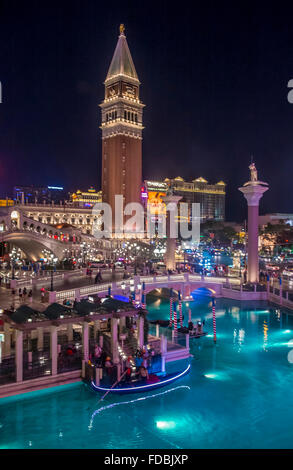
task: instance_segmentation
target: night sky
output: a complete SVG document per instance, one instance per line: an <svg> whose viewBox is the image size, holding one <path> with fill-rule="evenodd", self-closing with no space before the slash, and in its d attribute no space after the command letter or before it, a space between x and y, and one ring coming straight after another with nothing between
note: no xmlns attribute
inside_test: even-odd
<svg viewBox="0 0 293 470"><path fill-rule="evenodd" d="M245 215L245 200L236 188L249 179L248 166L253 153L260 179L268 182L270 186L261 203L261 212L293 212L292 180L293 160L293 105L287 102L288 81L293 78L293 5L290 11L285 2L235 2L233 6L226 1L178 2L174 5L169 1L107 1L88 0L30 1L0 0L0 80L2 84L3 102L0 106L0 196L5 195L15 184L60 185L69 190L86 189L91 185L100 187L101 150L100 109L98 105L104 98L103 85L118 38L120 22L125 24L127 40L141 84L141 98L144 103L143 177L150 179L181 176L189 180L202 176L213 183L223 179L227 184L226 212L228 220L241 220Z"/></svg>

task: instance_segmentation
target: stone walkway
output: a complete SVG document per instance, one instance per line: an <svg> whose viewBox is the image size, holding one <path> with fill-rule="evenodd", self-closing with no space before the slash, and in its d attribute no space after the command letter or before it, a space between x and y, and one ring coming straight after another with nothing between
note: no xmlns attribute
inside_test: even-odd
<svg viewBox="0 0 293 470"><path fill-rule="evenodd" d="M14 295L12 295L11 290L3 287L0 287L0 308L9 310L13 305L15 310L17 308L21 305L27 305L36 310L41 311L45 310L48 305L48 303L42 303L40 299L34 298L31 302L27 297L25 301L19 299L18 293Z"/></svg>

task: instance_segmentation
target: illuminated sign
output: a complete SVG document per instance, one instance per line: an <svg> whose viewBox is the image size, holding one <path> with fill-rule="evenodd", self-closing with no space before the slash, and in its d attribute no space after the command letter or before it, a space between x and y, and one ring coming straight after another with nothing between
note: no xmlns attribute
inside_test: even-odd
<svg viewBox="0 0 293 470"><path fill-rule="evenodd" d="M61 190L65 189L62 187L53 186L48 186L48 189Z"/></svg>
<svg viewBox="0 0 293 470"><path fill-rule="evenodd" d="M151 215L152 214L165 214L166 210L165 208L165 204L162 199L162 197L166 196L166 193L164 192L149 191L148 194L148 207Z"/></svg>
<svg viewBox="0 0 293 470"><path fill-rule="evenodd" d="M168 186L166 183L162 182L149 181L145 181L148 191L152 190L153 191L157 191L155 190L162 191L167 191L168 187Z"/></svg>

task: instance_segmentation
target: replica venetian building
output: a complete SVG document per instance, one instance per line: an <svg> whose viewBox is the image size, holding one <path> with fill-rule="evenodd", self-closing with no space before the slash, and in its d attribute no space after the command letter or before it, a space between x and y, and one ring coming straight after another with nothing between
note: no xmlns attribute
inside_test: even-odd
<svg viewBox="0 0 293 470"><path fill-rule="evenodd" d="M139 88L140 84L128 46L123 25L121 25L118 41L105 82L105 99L101 105L102 113L102 192L103 202L109 203L112 208L113 218L115 213L115 195L123 195L124 206L130 202L140 202L140 191L142 179L142 133L143 127L142 123L143 105L139 98Z"/></svg>

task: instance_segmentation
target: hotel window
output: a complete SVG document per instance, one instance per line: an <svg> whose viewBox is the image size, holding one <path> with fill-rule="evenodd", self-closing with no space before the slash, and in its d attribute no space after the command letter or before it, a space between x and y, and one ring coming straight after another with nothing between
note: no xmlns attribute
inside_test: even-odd
<svg viewBox="0 0 293 470"><path fill-rule="evenodd" d="M134 113L131 113L131 120L134 121Z"/></svg>
<svg viewBox="0 0 293 470"><path fill-rule="evenodd" d="M124 118L126 121L127 117L127 113L124 109Z"/></svg>
<svg viewBox="0 0 293 470"><path fill-rule="evenodd" d="M138 121L138 117L136 113L135 115L135 121L137 124Z"/></svg>
<svg viewBox="0 0 293 470"><path fill-rule="evenodd" d="M128 110L127 117L128 115L128 119L130 122L130 112Z"/></svg>

